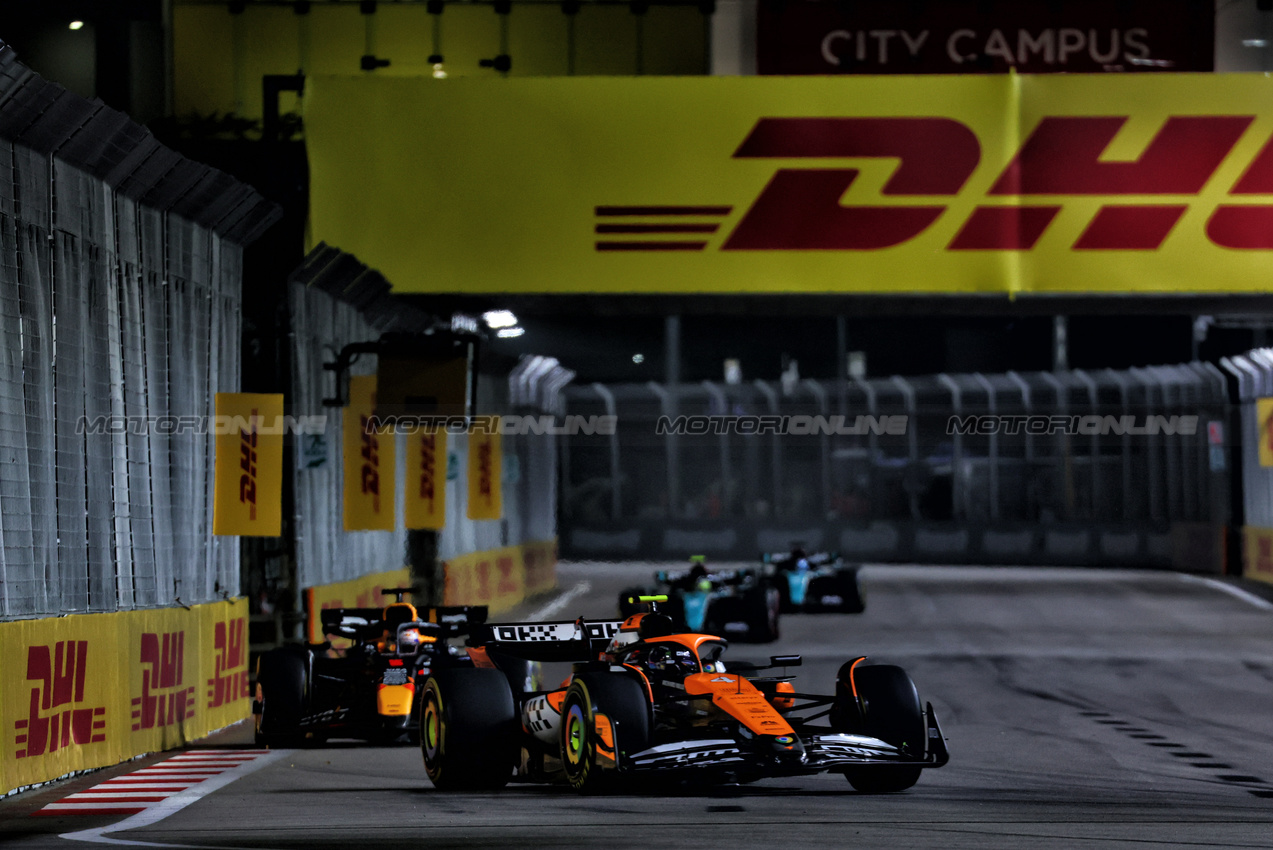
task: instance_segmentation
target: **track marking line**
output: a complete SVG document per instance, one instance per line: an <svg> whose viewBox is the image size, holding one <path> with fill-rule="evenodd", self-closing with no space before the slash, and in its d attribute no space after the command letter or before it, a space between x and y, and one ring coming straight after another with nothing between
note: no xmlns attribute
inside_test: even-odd
<svg viewBox="0 0 1273 850"><path fill-rule="evenodd" d="M1181 573L1177 575L1180 580L1188 583L1203 584L1230 595L1262 610L1273 610L1273 603L1255 594L1236 586L1211 578Z"/></svg>
<svg viewBox="0 0 1273 850"><path fill-rule="evenodd" d="M154 824L227 785L291 753L288 749L267 751L256 751L256 755L249 761L203 780L188 788L152 804L123 820L108 826L61 834L63 839L105 844L151 847L197 847L215 850L228 850L207 845L182 845L115 838L109 837L107 833L137 829ZM64 811L59 814L70 814Z"/></svg>
<svg viewBox="0 0 1273 850"><path fill-rule="evenodd" d="M560 596L526 617L527 621L538 621L547 619L555 614L575 599L589 592L592 587L590 582L585 580L578 583Z"/></svg>

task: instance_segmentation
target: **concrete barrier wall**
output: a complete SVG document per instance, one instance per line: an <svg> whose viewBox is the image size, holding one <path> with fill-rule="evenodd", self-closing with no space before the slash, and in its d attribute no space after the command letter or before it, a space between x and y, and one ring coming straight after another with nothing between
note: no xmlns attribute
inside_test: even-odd
<svg viewBox="0 0 1273 850"><path fill-rule="evenodd" d="M561 552L567 558L608 560L649 559L681 560L694 553L720 559L755 560L761 552L782 551L799 541L806 549L833 550L852 560L888 562L1069 565L1167 568L1193 572L1223 573L1225 526L1211 523L1173 523L1154 529L1135 526L1066 524L983 525L956 523L880 521L859 525L803 523L791 526L763 525L747 522L676 524L652 522L571 528L562 539Z"/></svg>

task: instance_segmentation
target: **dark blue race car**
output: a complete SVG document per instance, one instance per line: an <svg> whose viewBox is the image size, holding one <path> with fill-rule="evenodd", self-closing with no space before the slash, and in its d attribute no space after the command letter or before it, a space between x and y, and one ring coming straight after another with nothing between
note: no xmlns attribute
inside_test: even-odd
<svg viewBox="0 0 1273 850"><path fill-rule="evenodd" d="M798 547L787 553L764 553L762 557L767 578L777 587L782 612L823 612L862 613L865 608L865 596L859 581L860 564L845 564L838 554L825 552L810 554Z"/></svg>
<svg viewBox="0 0 1273 850"><path fill-rule="evenodd" d="M770 642L779 638L780 589L767 578L762 569L723 570L709 571L703 556L694 556L690 569L678 571L660 571L655 574L655 586L626 588L619 596L619 610L623 618L644 611L646 606L632 601L640 595L667 595L668 601L660 607L661 612L670 616L678 629L686 632L719 635L733 640L751 642Z"/></svg>

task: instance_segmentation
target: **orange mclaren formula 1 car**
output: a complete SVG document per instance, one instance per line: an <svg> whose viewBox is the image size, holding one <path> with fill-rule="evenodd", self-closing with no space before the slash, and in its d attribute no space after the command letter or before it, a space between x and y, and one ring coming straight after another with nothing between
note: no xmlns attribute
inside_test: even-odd
<svg viewBox="0 0 1273 850"><path fill-rule="evenodd" d="M438 790L495 789L510 781L564 781L586 793L640 784L642 777L733 782L828 772L841 772L858 792L898 792L915 784L923 768L944 766L949 754L931 705L922 704L912 681L902 668L850 659L840 669L831 696L798 692L790 676L764 673L801 665L800 656L773 656L767 666L725 662L726 641L713 635L675 632L670 617L653 612L634 614L625 620L492 624L470 630L469 652L474 668L436 669L423 686L420 735L426 772ZM502 670L504 659L573 663L571 675L556 690L520 690L521 668Z"/></svg>

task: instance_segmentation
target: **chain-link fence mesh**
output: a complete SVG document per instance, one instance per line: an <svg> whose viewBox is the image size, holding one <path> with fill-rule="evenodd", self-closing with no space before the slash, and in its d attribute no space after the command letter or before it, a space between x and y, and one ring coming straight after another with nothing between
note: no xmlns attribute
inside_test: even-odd
<svg viewBox="0 0 1273 850"><path fill-rule="evenodd" d="M1029 558L1053 541L1052 561L1065 560L1068 534L1077 562L1162 562L1183 549L1172 535L1187 525L1209 541L1207 561L1213 560L1229 515L1229 474L1224 431L1229 405L1224 375L1212 365L1195 363L1142 369L990 374L961 374L830 381L571 386L566 395L569 414L618 416L616 432L563 438L562 549L578 556L676 550L682 543L742 555L803 540L809 546L830 546L894 557L924 557L924 541L951 540L930 547L938 557ZM997 556L971 541L989 539L993 550L1004 532L1020 538Z"/></svg>
<svg viewBox="0 0 1273 850"><path fill-rule="evenodd" d="M31 73L0 45L0 619L197 603L238 594L238 542L211 536L212 444L205 428L214 411L214 393L238 389L242 248L274 220L278 213L244 185L168 151L122 114L77 97Z"/></svg>

